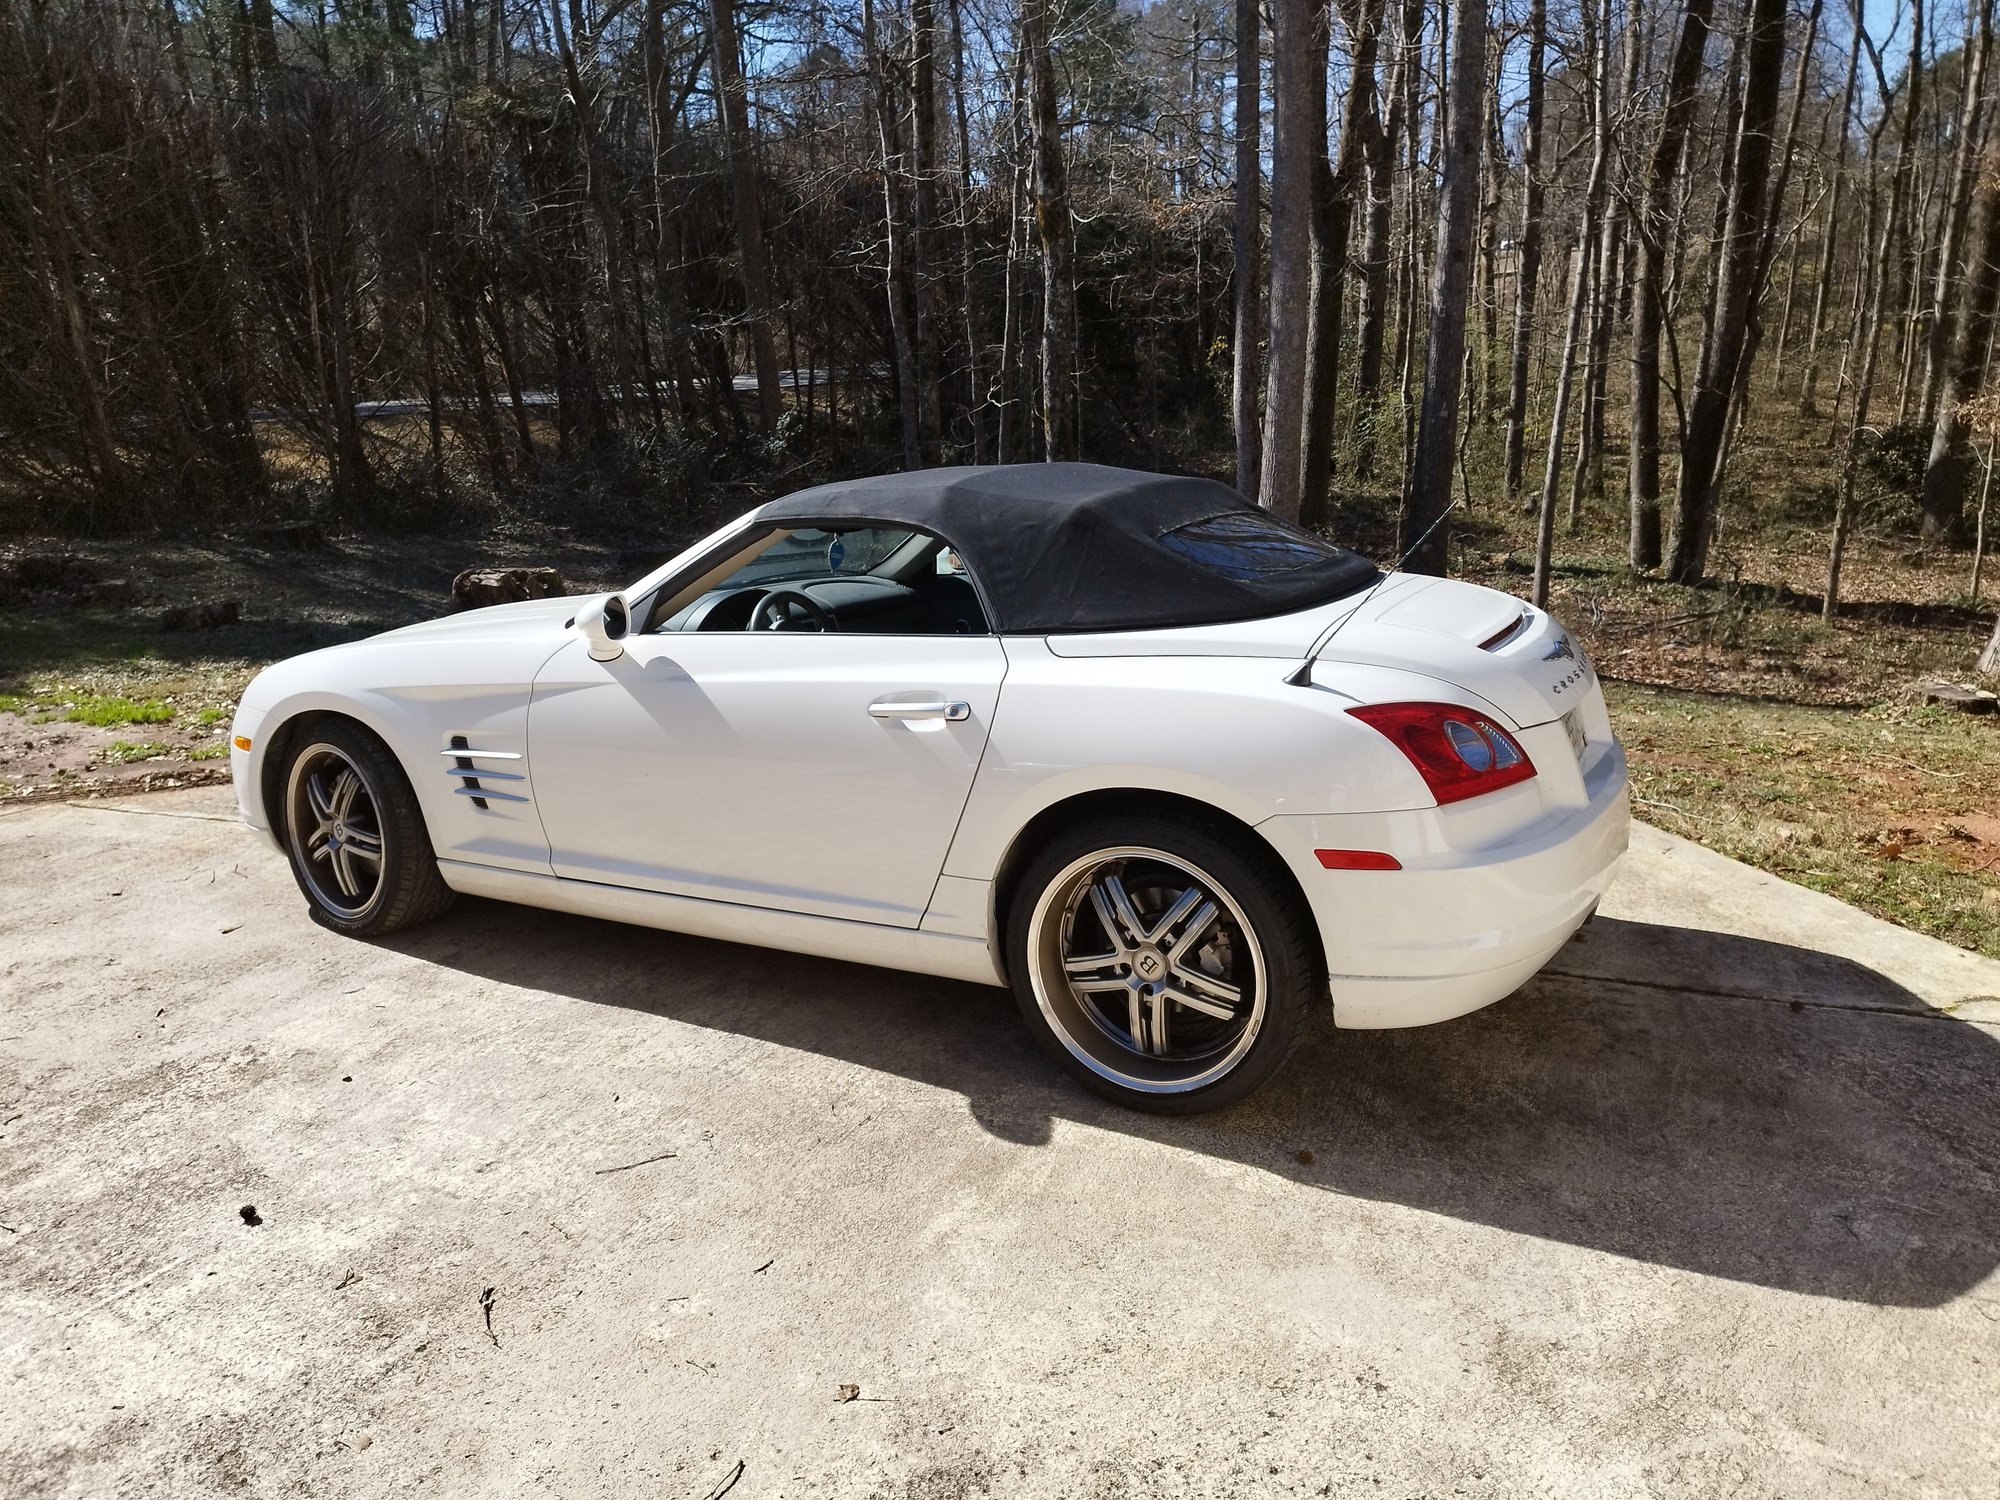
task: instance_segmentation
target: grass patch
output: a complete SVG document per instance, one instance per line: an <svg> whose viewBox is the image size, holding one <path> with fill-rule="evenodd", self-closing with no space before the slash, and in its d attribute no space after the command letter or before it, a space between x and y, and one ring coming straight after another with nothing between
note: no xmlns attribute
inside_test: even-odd
<svg viewBox="0 0 2000 1500"><path fill-rule="evenodd" d="M161 635L150 623L107 611L78 610L58 618L0 610L0 688L29 709L114 728L123 723L188 722L209 726L227 721L249 679L269 662L372 632L378 623L334 624L312 620L293 624L250 624L222 631ZM114 702L159 706L167 717L116 718ZM88 708L113 717L81 717L73 711Z"/></svg>
<svg viewBox="0 0 2000 1500"><path fill-rule="evenodd" d="M1851 710L1606 683L1613 719L1630 759L1636 813L1647 821L1904 926L2000 958L2000 806L2000 724L1946 710L1893 705Z"/></svg>
<svg viewBox="0 0 2000 1500"><path fill-rule="evenodd" d="M31 701L22 695L7 693L0 693L0 712L19 714L26 714L31 706Z"/></svg>
<svg viewBox="0 0 2000 1500"><path fill-rule="evenodd" d="M136 700L128 697L86 695L73 702L61 714L62 719L95 727L110 728L134 724L157 724L171 722L175 713L173 706L159 699Z"/></svg>
<svg viewBox="0 0 2000 1500"><path fill-rule="evenodd" d="M103 757L108 763L129 764L172 755L171 747L153 742L131 742L120 739L104 748Z"/></svg>
<svg viewBox="0 0 2000 1500"><path fill-rule="evenodd" d="M213 743L195 747L189 751L186 758L193 762L213 761L227 759L231 748L225 743Z"/></svg>

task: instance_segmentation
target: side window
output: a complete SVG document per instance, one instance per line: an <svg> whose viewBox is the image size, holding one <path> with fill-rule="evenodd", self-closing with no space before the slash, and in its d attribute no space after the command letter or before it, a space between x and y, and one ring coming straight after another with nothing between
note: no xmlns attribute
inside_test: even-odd
<svg viewBox="0 0 2000 1500"><path fill-rule="evenodd" d="M977 593L958 555L938 537L914 528L880 525L776 527L747 535L723 555L706 559L662 588L650 612L647 628L651 632L804 631L861 634L980 634L989 631Z"/></svg>

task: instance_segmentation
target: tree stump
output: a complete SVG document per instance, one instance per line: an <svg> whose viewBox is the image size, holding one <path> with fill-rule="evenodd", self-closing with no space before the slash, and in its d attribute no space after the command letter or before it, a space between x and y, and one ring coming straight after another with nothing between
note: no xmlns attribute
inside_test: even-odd
<svg viewBox="0 0 2000 1500"><path fill-rule="evenodd" d="M564 597L568 591L559 571L551 567L518 567L505 569L479 568L464 570L453 579L452 598L454 611L536 599Z"/></svg>

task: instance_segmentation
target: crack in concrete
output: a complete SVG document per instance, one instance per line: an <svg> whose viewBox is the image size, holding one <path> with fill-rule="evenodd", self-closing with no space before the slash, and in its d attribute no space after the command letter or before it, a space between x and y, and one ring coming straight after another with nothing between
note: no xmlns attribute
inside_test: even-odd
<svg viewBox="0 0 2000 1500"><path fill-rule="evenodd" d="M1912 1019L1938 1019L1960 1021L1966 1024L1990 1024L1956 1016L1951 1011L1959 1002L1953 1002L1951 1007L1932 1006L1920 1001L1913 1008L1859 1002L1818 1000L1801 996L1713 989L1691 984L1568 971L1551 967L1541 971L1536 977L1588 981L1699 997L1794 1005L1806 1008L1845 1011Z"/></svg>

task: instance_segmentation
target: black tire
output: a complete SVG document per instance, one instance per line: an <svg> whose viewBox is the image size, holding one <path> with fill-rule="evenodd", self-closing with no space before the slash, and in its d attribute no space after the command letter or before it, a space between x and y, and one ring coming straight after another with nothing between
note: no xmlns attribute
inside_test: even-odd
<svg viewBox="0 0 2000 1500"><path fill-rule="evenodd" d="M455 894L444 882L409 780L391 752L372 732L349 720L330 717L311 721L294 734L280 785L282 830L291 867L313 920L333 931L361 939L382 936L434 918L450 907Z"/></svg>
<svg viewBox="0 0 2000 1500"><path fill-rule="evenodd" d="M1004 939L1008 975L1026 1023L1061 1065L1093 1092L1138 1111L1189 1116L1234 1103L1262 1085L1288 1061L1327 994L1323 952L1314 921L1274 853L1217 820L1134 813L1096 818L1056 836L1031 859L1015 887L1006 916Z"/></svg>

